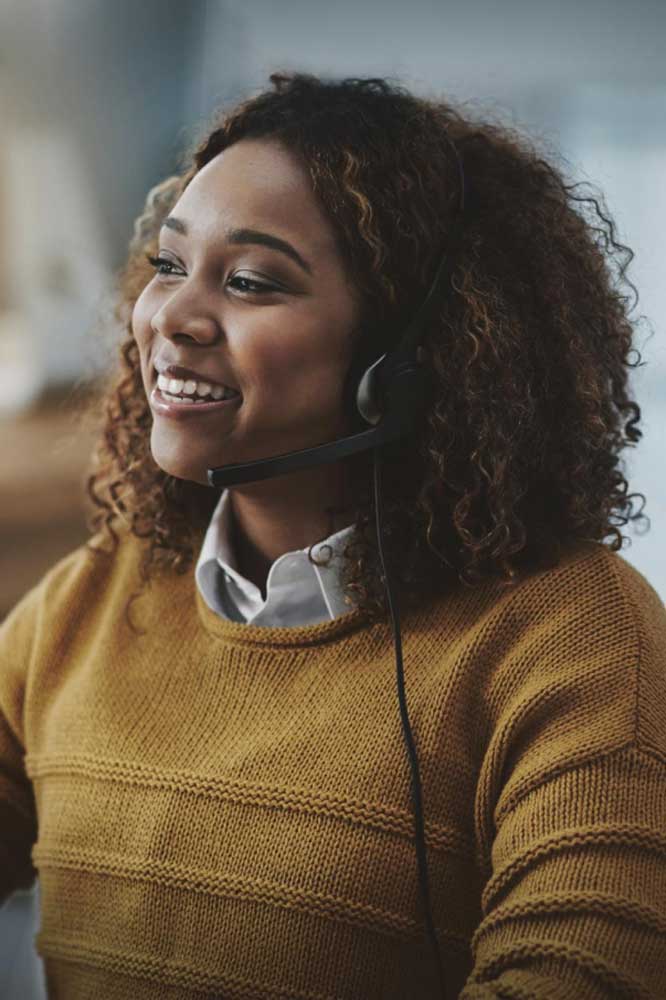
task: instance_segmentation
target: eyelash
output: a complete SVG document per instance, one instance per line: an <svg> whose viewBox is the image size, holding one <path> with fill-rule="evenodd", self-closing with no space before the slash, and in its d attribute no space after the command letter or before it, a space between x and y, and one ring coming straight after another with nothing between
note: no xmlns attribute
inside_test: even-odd
<svg viewBox="0 0 666 1000"><path fill-rule="evenodd" d="M236 276L233 280L245 282L248 285L254 286L251 288L247 288L246 291L251 294L260 294L272 291L278 291L277 287L240 276ZM150 264L158 274L169 275L173 272L161 270L164 266L171 267L176 267L175 263L164 258L156 257L146 254L146 258Z"/></svg>

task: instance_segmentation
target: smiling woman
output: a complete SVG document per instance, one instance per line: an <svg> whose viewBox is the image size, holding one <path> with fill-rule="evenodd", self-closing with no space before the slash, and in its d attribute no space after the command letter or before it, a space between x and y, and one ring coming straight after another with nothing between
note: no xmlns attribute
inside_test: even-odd
<svg viewBox="0 0 666 1000"><path fill-rule="evenodd" d="M0 627L0 898L40 877L42 914L38 944L52 996L82 997L367 1000L661 997L666 975L666 612L652 586L622 557L619 525L636 518L619 463L623 448L640 440L640 409L628 393L633 331L621 285L630 256L596 198L583 198L524 136L374 78L332 81L274 74L269 88L216 119L176 175L150 192L119 282L120 364L104 391L102 426L89 481L91 540L54 566ZM268 478L211 490L208 471L326 444L368 428L358 391L363 372L395 349L429 291L418 367L427 373L419 423L383 449L384 558L373 533L381 506L368 451ZM403 615L405 686L394 691L389 575Z"/></svg>

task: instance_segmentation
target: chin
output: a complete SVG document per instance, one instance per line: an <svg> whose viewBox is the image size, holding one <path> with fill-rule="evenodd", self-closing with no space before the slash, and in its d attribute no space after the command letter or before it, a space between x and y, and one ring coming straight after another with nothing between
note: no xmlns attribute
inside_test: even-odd
<svg viewBox="0 0 666 1000"><path fill-rule="evenodd" d="M176 450L161 448L154 441L151 445L152 457L162 471L175 478L198 483L205 486L209 486L207 475L207 469L213 466L204 461L191 455L184 455Z"/></svg>

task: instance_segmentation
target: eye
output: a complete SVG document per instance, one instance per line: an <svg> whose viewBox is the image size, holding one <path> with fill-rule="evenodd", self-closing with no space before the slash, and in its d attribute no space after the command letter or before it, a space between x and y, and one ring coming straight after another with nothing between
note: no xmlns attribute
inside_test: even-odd
<svg viewBox="0 0 666 1000"><path fill-rule="evenodd" d="M159 274L168 275L174 273L170 270L165 270L165 268L172 268L176 266L173 261L160 257L154 257L146 253L146 258L150 264L156 271Z"/></svg>
<svg viewBox="0 0 666 1000"><path fill-rule="evenodd" d="M265 283L256 281L240 275L236 275L229 281L229 285L236 288L240 291L252 294L260 294L270 292L279 291L278 287Z"/></svg>
<svg viewBox="0 0 666 1000"><path fill-rule="evenodd" d="M269 292L276 292L281 290L277 286L262 282L257 281L241 275L235 275L229 282L230 286L245 294L265 294ZM168 276L174 273L173 268L177 267L173 261L162 257L154 257L149 254L145 254L146 259L158 274Z"/></svg>

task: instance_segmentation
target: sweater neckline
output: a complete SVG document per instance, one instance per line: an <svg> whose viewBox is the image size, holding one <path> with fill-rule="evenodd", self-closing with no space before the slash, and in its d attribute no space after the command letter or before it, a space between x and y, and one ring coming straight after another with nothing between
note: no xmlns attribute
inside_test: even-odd
<svg viewBox="0 0 666 1000"><path fill-rule="evenodd" d="M198 588L194 588L199 619L207 632L217 638L231 643L259 646L269 646L294 647L324 644L338 639L363 627L367 622L367 615L357 608L351 610L330 620L307 625L285 626L261 626L250 623L234 621L220 616L209 607Z"/></svg>

